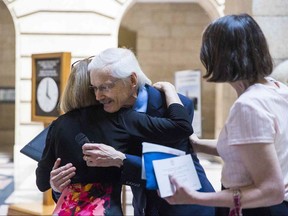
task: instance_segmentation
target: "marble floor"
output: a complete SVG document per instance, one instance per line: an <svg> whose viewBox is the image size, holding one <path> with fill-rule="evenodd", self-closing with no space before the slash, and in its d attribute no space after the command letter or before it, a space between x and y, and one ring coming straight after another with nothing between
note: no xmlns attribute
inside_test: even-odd
<svg viewBox="0 0 288 216"><path fill-rule="evenodd" d="M13 192L14 190L13 171L13 163L11 155L6 153L0 153L0 215L6 215L7 210L9 204L5 202Z"/></svg>

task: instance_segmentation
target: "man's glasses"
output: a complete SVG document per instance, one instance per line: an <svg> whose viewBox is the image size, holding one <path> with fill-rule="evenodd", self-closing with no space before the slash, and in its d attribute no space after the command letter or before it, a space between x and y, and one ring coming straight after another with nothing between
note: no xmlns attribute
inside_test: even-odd
<svg viewBox="0 0 288 216"><path fill-rule="evenodd" d="M83 61L87 61L87 63L90 63L95 56L95 55L91 56L90 57L78 60L73 63L72 62L71 68L74 68L79 62Z"/></svg>
<svg viewBox="0 0 288 216"><path fill-rule="evenodd" d="M106 93L111 91L115 86L116 82L120 81L118 80L123 80L121 79L117 79L111 82L112 83L103 84L97 87L92 85L89 86L89 90L90 88L94 93L95 94L96 94L98 90L100 92L104 92Z"/></svg>

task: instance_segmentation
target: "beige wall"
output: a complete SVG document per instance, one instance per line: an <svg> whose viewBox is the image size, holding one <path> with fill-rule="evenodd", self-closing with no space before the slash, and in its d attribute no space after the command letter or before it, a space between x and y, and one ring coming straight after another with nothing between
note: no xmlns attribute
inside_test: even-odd
<svg viewBox="0 0 288 216"><path fill-rule="evenodd" d="M131 48L138 51L136 53L143 70L153 82L164 80L174 83L174 73L177 71L191 69L200 69L204 74L204 69L200 61L199 56L202 32L207 24L211 21L209 17L202 8L196 3L136 3L133 7L128 10L121 23L122 28L128 29L137 33L136 46ZM212 84L208 84L204 81L202 84L202 121L203 137L210 138L214 136L214 128L215 86ZM119 37L122 36L120 31Z"/></svg>
<svg viewBox="0 0 288 216"><path fill-rule="evenodd" d="M226 0L225 3L225 9L224 11L225 15L232 14L244 13L248 13L248 14L252 15L252 0L240 0L242 1L236 0Z"/></svg>
<svg viewBox="0 0 288 216"><path fill-rule="evenodd" d="M4 88L6 87L11 88L15 88L15 34L13 21L9 12L5 4L0 0L0 88ZM15 103L4 103L0 101L0 150L3 152L8 153L12 155L13 151L14 142L15 112Z"/></svg>
<svg viewBox="0 0 288 216"><path fill-rule="evenodd" d="M275 66L288 59L288 36L287 38L288 32L288 1L282 0L253 0L252 8L253 16L256 20L262 29L267 39L271 54L275 64Z"/></svg>

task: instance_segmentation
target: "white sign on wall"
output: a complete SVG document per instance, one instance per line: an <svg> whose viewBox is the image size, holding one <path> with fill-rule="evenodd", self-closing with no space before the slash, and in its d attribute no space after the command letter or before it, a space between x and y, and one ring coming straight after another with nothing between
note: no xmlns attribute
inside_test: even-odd
<svg viewBox="0 0 288 216"><path fill-rule="evenodd" d="M179 71L175 72L175 85L177 92L187 97L193 101L194 105L194 116L192 124L194 131L194 133L199 137L203 136L202 135L201 112L201 71L197 70L186 70L182 71Z"/></svg>

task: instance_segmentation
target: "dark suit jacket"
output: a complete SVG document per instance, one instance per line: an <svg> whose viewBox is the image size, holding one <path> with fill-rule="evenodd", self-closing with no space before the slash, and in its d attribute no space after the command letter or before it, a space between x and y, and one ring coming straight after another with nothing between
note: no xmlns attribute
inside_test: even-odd
<svg viewBox="0 0 288 216"><path fill-rule="evenodd" d="M215 215L215 209L212 207L193 205L170 205L163 199L159 197L155 191L150 191L145 189L145 182L140 180L141 178L141 158L131 155L126 154L126 159L124 163L122 175L122 180L125 184L130 185L133 193L133 199L134 215L154 215L155 213L153 209L157 211L159 215L180 215L211 216ZM171 144L171 147L177 148L191 154L193 160L201 183L202 188L198 191L209 192L213 192L214 190L211 184L207 178L204 170L199 161L196 154L191 151L188 137L186 137L176 143ZM147 113L148 115L161 117L166 115L166 104L165 95L154 88L150 86L146 86L148 90L148 101ZM194 111L192 101L183 95L179 95L181 100L189 114L189 121L192 122ZM141 149L133 149L132 154L141 156Z"/></svg>

